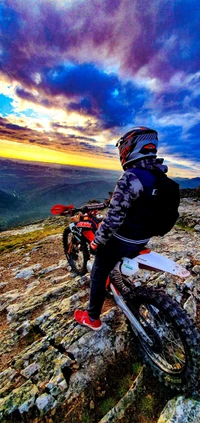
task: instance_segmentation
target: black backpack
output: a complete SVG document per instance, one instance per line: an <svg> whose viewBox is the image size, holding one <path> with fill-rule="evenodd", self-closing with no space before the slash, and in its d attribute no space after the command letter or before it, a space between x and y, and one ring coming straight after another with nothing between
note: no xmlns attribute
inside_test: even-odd
<svg viewBox="0 0 200 423"><path fill-rule="evenodd" d="M146 228L147 232L150 236L163 236L171 230L179 216L178 209L180 202L180 198L179 185L160 170L150 170L138 168L134 168L133 170L143 186L144 190L140 198L139 202L145 206L140 208L140 211L144 210L148 216ZM147 181L152 180L153 175L153 188L152 183L148 185ZM143 215L143 222L145 227L145 220ZM145 204L148 204L147 210Z"/></svg>

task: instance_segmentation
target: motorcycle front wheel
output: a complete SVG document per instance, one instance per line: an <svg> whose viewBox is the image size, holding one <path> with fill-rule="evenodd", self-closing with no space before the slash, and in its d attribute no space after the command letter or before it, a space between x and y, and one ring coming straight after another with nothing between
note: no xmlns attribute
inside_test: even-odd
<svg viewBox="0 0 200 423"><path fill-rule="evenodd" d="M87 272L87 268L86 266L89 259L89 253L87 244L83 239L79 241L76 238L69 228L65 228L64 232L63 233L63 243L65 254L69 264L74 272L78 275L82 276L86 274Z"/></svg>
<svg viewBox="0 0 200 423"><path fill-rule="evenodd" d="M162 292L152 288L139 287L133 289L132 293L126 301L126 303L132 313L138 320L150 339L150 343L142 334L137 333L137 338L140 352L144 361L151 367L154 375L158 377L160 381L174 389L184 392L193 392L198 388L199 370L199 354L200 338L194 323L189 317L185 311L174 299ZM130 322L131 329L136 333Z"/></svg>

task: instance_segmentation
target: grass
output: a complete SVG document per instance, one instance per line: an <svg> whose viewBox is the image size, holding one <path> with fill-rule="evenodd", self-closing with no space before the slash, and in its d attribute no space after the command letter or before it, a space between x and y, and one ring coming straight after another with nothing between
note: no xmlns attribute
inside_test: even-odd
<svg viewBox="0 0 200 423"><path fill-rule="evenodd" d="M9 235L6 237L2 237L0 240L0 254L5 252L9 252L15 250L15 249L26 248L26 251L27 250L33 247L29 244L32 244L39 241L45 237L51 235L62 233L63 229L63 227L59 227L56 225L52 225L50 226L46 226L41 230L37 230L23 234L13 235Z"/></svg>
<svg viewBox="0 0 200 423"><path fill-rule="evenodd" d="M102 402L99 408L100 408L100 410L103 416L107 414L109 410L113 408L116 404L116 400L112 397L109 397L102 401Z"/></svg>
<svg viewBox="0 0 200 423"><path fill-rule="evenodd" d="M118 392L120 398L124 396L129 389L131 385L133 382L133 376L131 375L127 375L121 380L120 385Z"/></svg>
<svg viewBox="0 0 200 423"><path fill-rule="evenodd" d="M132 377L136 377L140 372L142 368L142 364L140 362L136 362L132 364L132 370L131 368L132 372Z"/></svg>
<svg viewBox="0 0 200 423"><path fill-rule="evenodd" d="M90 421L90 416L88 411L84 411L82 414L81 419L82 419L82 423L89 423Z"/></svg>
<svg viewBox="0 0 200 423"><path fill-rule="evenodd" d="M142 396L139 402L139 408L140 414L147 418L148 419L152 419L154 415L154 399L152 395L149 394L145 396Z"/></svg>
<svg viewBox="0 0 200 423"><path fill-rule="evenodd" d="M186 225L182 222L177 222L179 223L176 223L177 228L178 228L187 232L187 231L190 232L194 232L194 230L195 232L194 227L190 227Z"/></svg>
<svg viewBox="0 0 200 423"><path fill-rule="evenodd" d="M121 379L119 388L118 393L119 398L123 397L129 389L133 382L140 372L142 368L142 367L141 363L137 362L136 362L132 364L131 368L131 372L126 375Z"/></svg>

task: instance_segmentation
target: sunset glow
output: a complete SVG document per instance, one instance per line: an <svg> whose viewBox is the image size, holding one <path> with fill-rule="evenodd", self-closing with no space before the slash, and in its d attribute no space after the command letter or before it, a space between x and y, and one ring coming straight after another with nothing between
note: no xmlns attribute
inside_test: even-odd
<svg viewBox="0 0 200 423"><path fill-rule="evenodd" d="M97 157L90 155L85 156L80 154L74 154L66 153L54 150L47 148L36 146L30 146L24 143L23 147L16 142L1 141L1 157L12 159L24 160L29 161L47 163L67 164L72 165L106 169L115 170L120 170L120 165L118 160L113 161L104 157Z"/></svg>

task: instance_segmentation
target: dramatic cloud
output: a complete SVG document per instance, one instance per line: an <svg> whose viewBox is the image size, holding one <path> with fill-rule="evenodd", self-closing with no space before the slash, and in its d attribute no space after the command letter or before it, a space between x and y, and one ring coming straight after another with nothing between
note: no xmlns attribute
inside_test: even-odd
<svg viewBox="0 0 200 423"><path fill-rule="evenodd" d="M37 130L32 129L21 126L15 124L11 124L8 120L4 118L0 118L0 128L1 138L5 139L12 141L17 141L23 143L29 143L39 145L43 146L41 147L55 148L64 152L68 152L70 146L70 152L72 153L91 154L99 155L102 154L102 150L97 144L95 139L87 137L81 136L76 136L70 133L69 134L65 133L57 132L56 127L57 126L55 123L55 131L43 131L39 133Z"/></svg>
<svg viewBox="0 0 200 423"><path fill-rule="evenodd" d="M27 2L16 0L9 0L1 6L2 12L3 59L5 66L20 77L31 81L31 71L40 71L41 66L57 63L64 58L68 60L88 62L88 56L93 60L109 63L115 66L118 58L121 62L120 66L125 72L130 71L132 75L144 66L149 66L149 72L163 79L167 78L180 68L188 72L196 72L199 68L198 56L199 46L194 36L199 31L198 0L182 0L170 1L162 0L147 1L139 0L132 2L128 0L103 1L93 0L68 2L54 1L39 1L31 0Z"/></svg>
<svg viewBox="0 0 200 423"><path fill-rule="evenodd" d="M200 162L199 133L200 76L199 65L200 36L199 31L199 2L195 0L103 0L78 0L74 1L50 0L6 0L0 4L0 75L2 79L0 102L0 113L6 120L1 125L0 137L33 144L50 146L64 150L68 148L95 154L116 155L112 148L117 138L131 126L140 124L153 127L159 131L161 152L188 160Z"/></svg>
<svg viewBox="0 0 200 423"><path fill-rule="evenodd" d="M46 70L43 79L44 82L40 84L41 88L54 95L64 95L70 100L66 108L70 111L75 111L88 116L94 116L102 122L102 127L106 128L120 126L125 126L133 121L136 110L140 110L144 103L145 99L145 93L143 89L136 88L133 83L128 82L123 84L116 75L111 74L98 70L93 64L83 64L81 65L73 65L56 67L52 70Z"/></svg>

